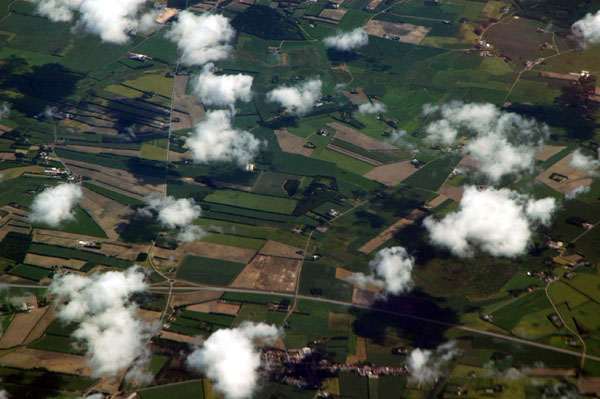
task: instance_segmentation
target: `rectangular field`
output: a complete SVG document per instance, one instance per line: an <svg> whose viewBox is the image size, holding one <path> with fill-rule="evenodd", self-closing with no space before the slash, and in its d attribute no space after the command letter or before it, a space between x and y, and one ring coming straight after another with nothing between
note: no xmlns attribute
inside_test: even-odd
<svg viewBox="0 0 600 399"><path fill-rule="evenodd" d="M290 215L296 207L297 201L290 199L249 193L240 191L230 190L221 190L216 192L212 193L205 197L205 201L244 208L247 208L261 211L278 213Z"/></svg>
<svg viewBox="0 0 600 399"><path fill-rule="evenodd" d="M211 285L224 286L229 285L239 274L245 267L245 263L232 262L219 259L208 258L190 255L185 258L179 267L177 273L177 277L182 279Z"/></svg>

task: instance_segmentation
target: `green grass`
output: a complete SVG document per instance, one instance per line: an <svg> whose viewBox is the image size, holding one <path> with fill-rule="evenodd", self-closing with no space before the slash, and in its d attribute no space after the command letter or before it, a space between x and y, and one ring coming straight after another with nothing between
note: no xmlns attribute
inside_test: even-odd
<svg viewBox="0 0 600 399"><path fill-rule="evenodd" d="M545 309L549 309L549 313L552 313L551 305L546 297L544 290L536 290L524 296L492 313L493 319L493 323L510 332L519 322L523 317L530 313L536 312Z"/></svg>
<svg viewBox="0 0 600 399"><path fill-rule="evenodd" d="M340 168L344 169L357 174L363 175L371 170L375 166L349 156L327 148L319 148L312 153L311 157L334 163Z"/></svg>
<svg viewBox="0 0 600 399"><path fill-rule="evenodd" d="M144 201L118 193L114 191L96 185L88 182L83 182L83 186L95 192L113 200L124 205L129 206L144 205L145 203Z"/></svg>
<svg viewBox="0 0 600 399"><path fill-rule="evenodd" d="M249 303L244 303L241 308L235 320L233 325L236 326L240 325L243 321L263 322L267 319L268 308L266 305Z"/></svg>
<svg viewBox="0 0 600 399"><path fill-rule="evenodd" d="M211 285L224 286L229 285L245 267L245 264L217 259L193 256L189 255L182 262L177 271L177 277L182 279Z"/></svg>
<svg viewBox="0 0 600 399"><path fill-rule="evenodd" d="M6 367L0 367L0 377L3 383L33 387L41 383L45 384L48 380L52 381L53 386L57 389L69 391L84 391L90 388L97 380L93 378L52 372L44 370L28 370ZM26 397L24 396L10 396L13 397ZM48 378L47 381L44 377Z"/></svg>
<svg viewBox="0 0 600 399"><path fill-rule="evenodd" d="M441 157L429 163L422 167L416 172L404 180L402 183L411 186L432 191L437 191L461 159L461 155L450 154Z"/></svg>
<svg viewBox="0 0 600 399"><path fill-rule="evenodd" d="M24 265L19 265L13 268L9 272L9 274L31 280L38 281L38 282L45 278L50 272L50 270L45 268L28 265L22 264Z"/></svg>
<svg viewBox="0 0 600 399"><path fill-rule="evenodd" d="M201 239L202 241L242 248L255 250L257 251L261 249L264 245L266 241L265 240L242 236L219 233L209 233Z"/></svg>
<svg viewBox="0 0 600 399"><path fill-rule="evenodd" d="M550 296L554 304L559 305L557 304L567 303L569 308L573 308L578 306L590 300L584 295L580 293L566 284L562 282L558 281L551 284L548 290Z"/></svg>
<svg viewBox="0 0 600 399"><path fill-rule="evenodd" d="M79 350L73 345L77 342L73 338L57 335L45 334L44 336L27 346L31 348L58 352L65 353L80 354L84 354L86 350L79 347Z"/></svg>
<svg viewBox="0 0 600 399"><path fill-rule="evenodd" d="M271 212L290 215L296 206L297 201L291 199L268 196L232 190L220 190L205 196L205 201L214 203L221 204L267 212Z"/></svg>
<svg viewBox="0 0 600 399"><path fill-rule="evenodd" d="M166 145L167 147L166 139L158 139L145 142L141 145L140 157L152 160L162 161L166 161L167 157L167 152Z"/></svg>
<svg viewBox="0 0 600 399"><path fill-rule="evenodd" d="M273 196L277 196L287 198L288 196L284 189L284 185L287 180L292 179L299 179L299 177L295 175L278 173L276 172L262 172L256 182L253 188L253 193Z"/></svg>
<svg viewBox="0 0 600 399"><path fill-rule="evenodd" d="M337 27L343 30L350 30L363 25L371 16L371 14L359 11L353 10L349 10L340 21Z"/></svg>
<svg viewBox="0 0 600 399"><path fill-rule="evenodd" d="M353 285L347 282L335 278L335 268L330 266L325 265L314 262L305 262L303 266L300 282L300 292L305 295L309 295L343 301L352 301Z"/></svg>
<svg viewBox="0 0 600 399"><path fill-rule="evenodd" d="M164 386L160 386L141 390L138 391L138 395L143 399L163 399L167 398L190 399L201 399L205 398L203 384L202 380L191 381Z"/></svg>
<svg viewBox="0 0 600 399"><path fill-rule="evenodd" d="M163 75L165 74L155 74L151 75L145 75L140 77L136 79L123 82L123 85L130 86L135 89L147 92L153 92L164 97L171 98L171 95L173 87L174 78L168 78Z"/></svg>
<svg viewBox="0 0 600 399"><path fill-rule="evenodd" d="M40 223L34 224L34 227L61 231L75 234L79 234L102 238L108 238L106 234L102 229L83 208L77 205L74 209L74 219L68 220L64 222L58 227L54 227Z"/></svg>

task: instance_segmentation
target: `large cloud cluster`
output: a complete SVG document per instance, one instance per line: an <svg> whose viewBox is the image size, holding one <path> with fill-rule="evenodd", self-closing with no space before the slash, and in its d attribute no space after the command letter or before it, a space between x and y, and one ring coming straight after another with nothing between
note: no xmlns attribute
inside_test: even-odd
<svg viewBox="0 0 600 399"><path fill-rule="evenodd" d="M215 381L215 388L228 399L243 399L251 397L257 384L258 377L257 372L261 364L260 354L256 347L255 341L263 343L273 343L281 334L280 330L275 326L262 323L243 322L239 327L232 329L221 329L215 332L198 348L188 357L187 361L191 368L205 373L211 380Z"/></svg>
<svg viewBox="0 0 600 399"><path fill-rule="evenodd" d="M536 200L507 189L497 189L490 188L483 190L471 186L465 188L463 196L460 202L458 211L448 214L438 222L431 216L424 220L424 224L429 232L433 243L448 249L457 256L466 257L473 254L474 247L478 247L482 250L494 256L514 257L524 253L530 243L533 225L538 224L548 225L556 208L556 201L552 198L547 198Z"/></svg>
<svg viewBox="0 0 600 399"><path fill-rule="evenodd" d="M569 166L581 170L587 171L588 175L593 176L598 176L598 170L600 167L600 160L596 158L590 156L584 155L578 148L573 154L569 162Z"/></svg>
<svg viewBox="0 0 600 399"><path fill-rule="evenodd" d="M205 105L226 106L233 107L237 100L247 102L252 100L252 88L253 76L241 74L231 75L217 75L212 72L214 65L210 63L203 68L202 73L196 77L192 84L194 93Z"/></svg>
<svg viewBox="0 0 600 399"><path fill-rule="evenodd" d="M576 30L585 42L592 43L596 43L600 42L600 10L594 14L590 13L586 14L586 16L580 20L576 21L573 25L574 30Z"/></svg>
<svg viewBox="0 0 600 399"><path fill-rule="evenodd" d="M338 32L336 35L328 37L323 40L324 43L327 48L331 48L340 51L352 51L368 44L368 33L362 28L360 27L348 32Z"/></svg>
<svg viewBox="0 0 600 399"><path fill-rule="evenodd" d="M38 223L36 222L47 224L53 227L57 227L63 222L74 218L74 213L73 209L76 205L83 195L81 187L76 184L63 184L65 183L46 189L43 192L36 196L31 206L31 213L29 218L32 223Z"/></svg>
<svg viewBox="0 0 600 399"><path fill-rule="evenodd" d="M415 349L411 352L407 362L411 374L411 378L415 379L419 384L433 382L441 376L443 369L446 364L461 353L453 340L440 346L434 350Z"/></svg>
<svg viewBox="0 0 600 399"><path fill-rule="evenodd" d="M468 154L477 162L479 171L485 175L491 182L496 183L504 176L515 174L533 169L535 159L535 150L534 145L540 144L548 134L548 127L538 123L534 120L525 118L517 114L503 111L494 105L478 103L466 104L459 101L455 101L442 105L425 105L423 109L425 115L434 119L425 129L427 142L448 145L455 144L460 134L465 132L471 136L464 148L464 152Z"/></svg>
<svg viewBox="0 0 600 399"><path fill-rule="evenodd" d="M384 287L386 291L394 295L398 295L409 290L413 284L411 274L414 264L414 260L403 247L395 246L397 247L384 248L377 253L374 259L369 262L369 266L373 272L370 276L362 273L356 273L350 277L354 281L360 286L372 285L377 286Z"/></svg>
<svg viewBox="0 0 600 399"><path fill-rule="evenodd" d="M54 22L66 22L71 21L74 17L76 12L80 14L79 23L89 32L100 36L103 41L113 43L120 44L125 43L128 39L127 31L138 29L142 20L137 16L146 0L34 0L38 4L38 12L42 15L47 17Z"/></svg>
<svg viewBox="0 0 600 399"><path fill-rule="evenodd" d="M184 198L176 199L171 196L161 197L156 196L148 198L149 207L158 212L158 220L170 229L179 228L180 231L177 236L178 240L184 242L192 242L200 239L207 233L199 226L192 225L193 221L201 216L201 207L195 203L193 199L189 198Z"/></svg>
<svg viewBox="0 0 600 399"><path fill-rule="evenodd" d="M314 78L294 87L287 87L281 86L267 93L267 100L271 102L277 102L292 114L301 116L310 111L314 104L321 97L322 81L318 78Z"/></svg>
<svg viewBox="0 0 600 399"><path fill-rule="evenodd" d="M179 13L177 21L173 23L171 30L167 33L166 37L177 44L181 54L181 62L185 65L203 65L211 61L217 61L222 60L228 57L233 49L230 43L235 36L235 32L230 24L230 20L222 15L207 13L201 15L197 15L188 11L183 11Z"/></svg>
<svg viewBox="0 0 600 399"><path fill-rule="evenodd" d="M72 274L56 274L48 290L49 294L55 297L58 311L56 316L65 322L82 321L72 337L86 342L88 362L94 376L112 376L128 368L143 365L149 354L144 341L151 336L153 327L136 318L138 307L129 300L132 294L147 290L146 275L141 267L137 266L122 272L111 271L106 273L87 276Z"/></svg>
<svg viewBox="0 0 600 399"><path fill-rule="evenodd" d="M191 135L186 141L187 146L191 149L194 161L201 163L216 161L234 162L241 166L243 166L250 162L259 150L261 142L257 139L249 132L233 127L231 119L233 115L230 111L224 110L215 110L206 113L206 119L197 125Z"/></svg>

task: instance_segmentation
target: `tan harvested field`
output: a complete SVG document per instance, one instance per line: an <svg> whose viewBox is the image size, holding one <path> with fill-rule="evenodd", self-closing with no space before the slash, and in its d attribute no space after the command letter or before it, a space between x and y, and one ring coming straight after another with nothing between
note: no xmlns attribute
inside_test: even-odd
<svg viewBox="0 0 600 399"><path fill-rule="evenodd" d="M331 128L335 130L335 134L334 137L341 140L370 151L383 150L388 150L399 149L397 147L385 142L375 139L352 128L336 122L332 122L327 124Z"/></svg>
<svg viewBox="0 0 600 399"><path fill-rule="evenodd" d="M284 152L293 153L303 155L309 157L312 153L314 150L303 146L310 140L300 137L288 132L287 129L279 129L274 131L279 145Z"/></svg>
<svg viewBox="0 0 600 399"><path fill-rule="evenodd" d="M0 348L10 348L22 344L25 339L42 317L48 308L36 308L38 309L33 309L26 313L17 313L4 334L0 340Z"/></svg>
<svg viewBox="0 0 600 399"><path fill-rule="evenodd" d="M379 296L379 292L362 289L355 287L353 293L352 302L359 305L366 306L370 306L376 301Z"/></svg>
<svg viewBox="0 0 600 399"><path fill-rule="evenodd" d="M69 145L67 146L62 146L62 147L77 151L97 154L101 153L112 154L135 157L139 156L139 150L132 150L112 148L85 146Z"/></svg>
<svg viewBox="0 0 600 399"><path fill-rule="evenodd" d="M600 377L589 377L587 378L579 378L578 385L579 392L583 394L592 394L600 395Z"/></svg>
<svg viewBox="0 0 600 399"><path fill-rule="evenodd" d="M180 117L180 122L172 127L175 130L181 129L188 124L192 127L205 118L205 108L199 99L195 95L186 94L186 89L188 85L190 77L182 75L176 75L174 80L173 103L172 102L173 110L178 112L173 114L173 117ZM182 113L186 113L189 122L181 123L185 119L178 116Z"/></svg>
<svg viewBox="0 0 600 399"><path fill-rule="evenodd" d="M348 330L350 326L350 315L347 313L336 313L330 312L328 318L328 326L329 330Z"/></svg>
<svg viewBox="0 0 600 399"><path fill-rule="evenodd" d="M159 333L160 338L161 338L178 342L190 343L191 344L201 345L205 340L201 337L194 337L163 330Z"/></svg>
<svg viewBox="0 0 600 399"><path fill-rule="evenodd" d="M82 376L90 376L91 372L86 363L86 358L83 356L28 348L24 347L0 357L0 365L7 367L13 367L26 369L37 368L44 368L50 371L59 372L70 374L76 374Z"/></svg>
<svg viewBox="0 0 600 399"><path fill-rule="evenodd" d="M98 126L87 125L86 130L89 131L99 134L109 136L116 136L120 133L119 132L118 130L110 127L106 127ZM105 122L95 118L95 123L100 123ZM87 123L91 123L94 119L89 118L89 122Z"/></svg>
<svg viewBox="0 0 600 399"><path fill-rule="evenodd" d="M111 240L117 240L119 237L117 230L129 222L129 216L135 212L131 209L105 196L83 187L83 197L80 201L80 205L104 231Z"/></svg>
<svg viewBox="0 0 600 399"><path fill-rule="evenodd" d="M366 338L358 336L356 338L356 354L353 355L351 354L348 355L346 361L352 364L367 361L366 342Z"/></svg>
<svg viewBox="0 0 600 399"><path fill-rule="evenodd" d="M232 287L258 289L285 292L295 291L296 282L300 268L301 260L269 256L257 255L244 269L231 285Z"/></svg>
<svg viewBox="0 0 600 399"><path fill-rule="evenodd" d="M578 73L568 74L564 74L552 72L542 71L539 76L554 79L573 81L579 81L580 76Z"/></svg>
<svg viewBox="0 0 600 399"><path fill-rule="evenodd" d="M68 259L63 258L47 256L28 253L26 256L24 263L34 265L41 266L46 268L50 268L53 266L65 266L77 270L84 266L87 262L83 260L73 259L74 258Z"/></svg>
<svg viewBox="0 0 600 399"><path fill-rule="evenodd" d="M16 160L16 154L13 152L0 152L0 159L3 160L8 160L12 161Z"/></svg>
<svg viewBox="0 0 600 399"><path fill-rule="evenodd" d="M540 174L535 178L553 189L562 193L565 194L575 189L576 187L581 186L587 187L591 185L594 179L588 176L587 171L574 168L569 165L569 164L574 154L570 154L562 159ZM555 173L568 177L566 181L561 182L550 179L550 176Z"/></svg>
<svg viewBox="0 0 600 399"><path fill-rule="evenodd" d="M414 209L408 216L399 220L382 232L359 248L359 251L365 254L369 254L390 239L399 231L411 224L412 224L423 216L425 212L418 209Z"/></svg>
<svg viewBox="0 0 600 399"><path fill-rule="evenodd" d="M577 371L573 368L539 368L529 368L523 371L527 376L538 377L576 377Z"/></svg>
<svg viewBox="0 0 600 399"><path fill-rule="evenodd" d="M465 167L468 168L473 168L473 169L478 167L478 163L469 155L465 155L460 159L462 160L458 163L457 168Z"/></svg>
<svg viewBox="0 0 600 399"><path fill-rule="evenodd" d="M362 155L356 154L356 153L346 149L336 146L332 144L327 144L327 148L331 150L348 156L358 160L369 164L375 166L380 166L383 164L380 162L372 159Z"/></svg>
<svg viewBox="0 0 600 399"><path fill-rule="evenodd" d="M267 240L267 241L263 247L259 252L262 255L268 255L298 259L302 259L303 255L296 253L302 249L296 247L271 240Z"/></svg>
<svg viewBox="0 0 600 399"><path fill-rule="evenodd" d="M363 89L359 87L355 89L357 93L353 94L348 91L342 91L342 94L348 98L348 100L354 104L358 105L363 104L369 102L369 100Z"/></svg>
<svg viewBox="0 0 600 399"><path fill-rule="evenodd" d="M334 9L326 8L322 10L322 11L319 15L320 18L328 19L333 21L338 22L344 17L347 12L347 10L341 9Z"/></svg>
<svg viewBox="0 0 600 399"><path fill-rule="evenodd" d="M192 158L192 152L189 150L183 153L173 151L169 151L169 161L173 161L173 162L177 161L181 161Z"/></svg>
<svg viewBox="0 0 600 399"><path fill-rule="evenodd" d="M443 195L456 201L460 201L462 197L463 193L463 188L461 187L452 186L444 184L443 184L438 191L439 195Z"/></svg>
<svg viewBox="0 0 600 399"><path fill-rule="evenodd" d="M371 0L369 4L368 4L366 8L369 10L373 10L377 7L382 3L382 0Z"/></svg>
<svg viewBox="0 0 600 399"><path fill-rule="evenodd" d="M172 264L178 264L186 255L192 255L227 260L235 262L248 263L257 251L252 250L199 241L188 243L181 243L176 250L170 250L162 248L154 248L153 257L161 258L168 261L172 257L173 261Z"/></svg>
<svg viewBox="0 0 600 399"><path fill-rule="evenodd" d="M138 311L137 318L146 322L151 323L159 322L161 318L162 314L162 312L146 310L147 309L139 309Z"/></svg>
<svg viewBox="0 0 600 399"><path fill-rule="evenodd" d="M111 394L115 394L119 392L119 389L126 374L128 370L125 370L120 372L114 376L102 378L102 379L95 387L96 390L104 392L107 392Z"/></svg>
<svg viewBox="0 0 600 399"><path fill-rule="evenodd" d="M535 157L536 160L544 161L566 148L565 146L554 146L546 145L542 147L535 147L536 150Z"/></svg>
<svg viewBox="0 0 600 399"><path fill-rule="evenodd" d="M363 27L367 32L368 34L380 37L385 37L388 35L392 35L398 38L399 41L407 43L418 44L422 41L429 32L431 28L406 23L402 24L376 20L371 19Z"/></svg>
<svg viewBox="0 0 600 399"><path fill-rule="evenodd" d="M205 292L197 292L183 293L173 294L171 298L170 307L178 307L192 304L196 304L217 299L224 293L220 291L207 291Z"/></svg>
<svg viewBox="0 0 600 399"><path fill-rule="evenodd" d="M26 337L22 344L27 345L41 337L45 331L55 318L56 314L53 305L45 308L46 310L42 317L35 326Z"/></svg>
<svg viewBox="0 0 600 399"><path fill-rule="evenodd" d="M434 208L440 205L449 198L444 195L441 194L429 202L428 201L428 205Z"/></svg>
<svg viewBox="0 0 600 399"><path fill-rule="evenodd" d="M165 186L164 177L153 176L135 175L127 171L73 160L63 159L63 163L74 173L78 175L88 177L93 180L104 182L110 186L123 187L125 190L133 192L144 197L154 193L164 194L165 190Z"/></svg>
<svg viewBox="0 0 600 399"><path fill-rule="evenodd" d="M39 166L26 166L24 167L11 168L3 171L4 176L3 180L13 179L22 175L25 173L40 173L45 169Z"/></svg>
<svg viewBox="0 0 600 399"><path fill-rule="evenodd" d="M191 119L189 114L177 111L173 111L171 115L171 127L173 131L184 129L189 129L193 127ZM179 121L175 123L175 119L179 119Z"/></svg>
<svg viewBox="0 0 600 399"><path fill-rule="evenodd" d="M185 309L199 312L210 313L215 313L226 314L236 316L240 309L240 305L234 304L223 303L216 300L188 306Z"/></svg>

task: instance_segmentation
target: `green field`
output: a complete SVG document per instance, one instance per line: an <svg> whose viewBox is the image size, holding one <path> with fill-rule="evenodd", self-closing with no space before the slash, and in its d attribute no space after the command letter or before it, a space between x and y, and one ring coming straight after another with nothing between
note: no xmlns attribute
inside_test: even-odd
<svg viewBox="0 0 600 399"><path fill-rule="evenodd" d="M31 280L37 281L39 282L50 274L50 270L45 268L22 264L24 265L19 265L13 268L9 272L9 274Z"/></svg>
<svg viewBox="0 0 600 399"><path fill-rule="evenodd" d="M127 196L105 188L96 185L88 182L82 182L83 186L95 192L113 200L127 206L144 205L145 202L132 197Z"/></svg>
<svg viewBox="0 0 600 399"><path fill-rule="evenodd" d="M138 391L138 395L143 399L161 399L173 397L173 398L188 399L201 399L205 398L203 384L203 380L195 380L197 381L192 381L145 389Z"/></svg>
<svg viewBox="0 0 600 399"><path fill-rule="evenodd" d="M296 206L297 201L291 199L255 194L240 191L228 190L220 190L206 196L204 200L208 202L256 210L260 211L277 213L290 215Z"/></svg>
<svg viewBox="0 0 600 399"><path fill-rule="evenodd" d="M230 284L244 268L246 264L216 259L188 255L182 262L177 271L177 277L183 279L205 284L221 286L226 286Z"/></svg>

